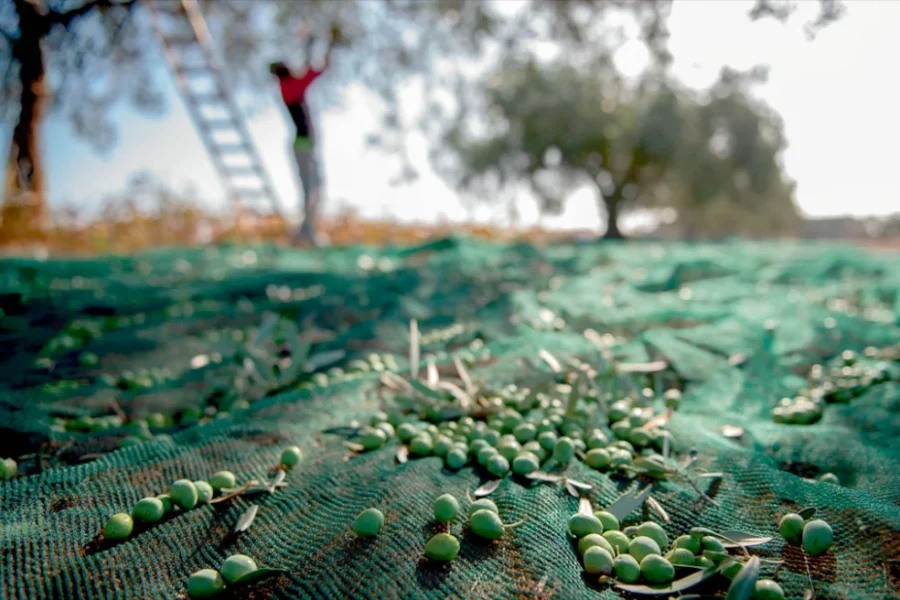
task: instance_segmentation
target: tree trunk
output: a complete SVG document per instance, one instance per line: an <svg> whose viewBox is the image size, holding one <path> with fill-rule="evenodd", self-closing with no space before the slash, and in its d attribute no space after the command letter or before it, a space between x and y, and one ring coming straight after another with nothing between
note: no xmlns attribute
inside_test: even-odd
<svg viewBox="0 0 900 600"><path fill-rule="evenodd" d="M603 237L606 239L625 239L618 226L618 221L621 205L623 198L618 190L608 197L603 199L605 205L607 216L607 229Z"/></svg>
<svg viewBox="0 0 900 600"><path fill-rule="evenodd" d="M41 231L47 216L43 168L39 139L39 128L46 100L45 67L41 43L49 28L47 17L39 13L37 6L26 0L14 0L18 15L20 36L12 42L12 57L19 64L20 96L20 110L18 120L13 131L11 147L8 162L5 196L6 201L3 211L4 230L12 226L15 233L23 234L27 231Z"/></svg>

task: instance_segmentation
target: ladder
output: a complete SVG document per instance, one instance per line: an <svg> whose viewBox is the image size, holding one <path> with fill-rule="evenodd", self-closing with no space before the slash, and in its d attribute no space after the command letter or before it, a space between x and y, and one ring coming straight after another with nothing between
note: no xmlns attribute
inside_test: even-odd
<svg viewBox="0 0 900 600"><path fill-rule="evenodd" d="M283 217L280 201L253 143L242 114L231 94L225 74L217 57L207 25L196 0L146 0L156 33L161 40L166 59L174 73L187 110L212 161L223 185L237 212L252 206L258 210L267 205L276 216Z"/></svg>

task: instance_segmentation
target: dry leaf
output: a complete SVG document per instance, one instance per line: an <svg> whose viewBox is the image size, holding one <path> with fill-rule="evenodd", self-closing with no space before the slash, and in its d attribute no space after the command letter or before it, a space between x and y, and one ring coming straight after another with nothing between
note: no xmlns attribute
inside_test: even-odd
<svg viewBox="0 0 900 600"><path fill-rule="evenodd" d="M744 430L741 426L728 425L724 425L721 430L723 435L727 438L734 439L742 437L744 434Z"/></svg>
<svg viewBox="0 0 900 600"><path fill-rule="evenodd" d="M494 492L504 480L500 479L496 479L485 483L478 487L472 494L477 498L487 496Z"/></svg>
<svg viewBox="0 0 900 600"><path fill-rule="evenodd" d="M660 503L651 496L648 496L646 501L650 509L655 513L666 523L671 523L671 519Z"/></svg>
<svg viewBox="0 0 900 600"><path fill-rule="evenodd" d="M234 533L241 533L249 529L256 517L258 510L258 505L251 505L249 509L241 515L234 529Z"/></svg>
<svg viewBox="0 0 900 600"><path fill-rule="evenodd" d="M416 320L412 319L410 322L410 344L409 357L411 378L416 379L418 374L420 355L420 342L418 325Z"/></svg>
<svg viewBox="0 0 900 600"><path fill-rule="evenodd" d="M593 511L590 499L586 497L580 497L579 504L578 513L585 515L592 515Z"/></svg>

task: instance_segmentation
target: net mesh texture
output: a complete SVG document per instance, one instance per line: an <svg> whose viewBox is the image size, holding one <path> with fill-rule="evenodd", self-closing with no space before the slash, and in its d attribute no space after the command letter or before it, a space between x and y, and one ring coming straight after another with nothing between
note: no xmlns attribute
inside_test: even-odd
<svg viewBox="0 0 900 600"><path fill-rule="evenodd" d="M359 363L408 374L409 323L416 318L421 333L422 369L430 358L442 373L452 371L452 356L466 357L472 378L495 387L552 380L555 375L538 353L595 364L610 353L620 362L666 361L661 385L683 389L682 403L669 425L679 456L696 449L699 464L724 477L701 484L713 504L679 481L656 483L653 495L672 519L665 527L671 539L694 526L775 536L753 553L783 564L763 563L763 575L776 578L789 598L802 598L813 581L816 598L900 599L900 378L894 373L858 389L849 401L827 404L820 422L805 426L774 423L770 412L780 398L801 392L811 366L835 360L843 351L896 346L900 337L900 260L847 246L786 243L571 245L542 248L450 238L413 247L375 249L356 247L309 251L244 246L152 251L134 256L71 260L0 260L0 330L5 364L0 379L0 457L19 457L19 476L0 483L0 592L3 598L173 598L183 594L190 574L238 551L285 572L240 593L249 598L628 598L584 573L565 526L579 504L558 485L528 484L508 477L492 495L505 522L524 522L494 543L477 539L458 521L450 530L461 539L461 554L452 564L437 566L422 558L424 544L440 528L431 518L433 499L447 492L461 500L489 477L477 466L450 472L437 456L398 462L396 440L376 452L354 454L328 429L367 420L383 407L378 372ZM245 497L176 514L115 544L103 544L99 534L110 514L129 511L143 497L165 493L174 479L204 479L225 468L246 479L271 480L283 447L300 445L305 456L277 493ZM145 442L120 448L130 429L68 430L64 423L83 415L123 414L132 419L230 403L237 409L197 423L164 424ZM253 378L262 333L273 313L294 326L309 357L295 369ZM811 560L776 534L781 514L814 505L836 532L832 551ZM566 474L594 486L588 494L596 506L606 506L635 485L635 480L594 471L575 459ZM358 512L373 505L385 513L384 531L374 539L358 539L349 528ZM250 503L260 506L252 527L237 538L228 534ZM283 368L290 339L269 345ZM644 505L627 522L660 519ZM725 424L745 428L739 439L722 436ZM840 477L840 486L813 481L827 471ZM703 584L708 593L724 592L726 581Z"/></svg>

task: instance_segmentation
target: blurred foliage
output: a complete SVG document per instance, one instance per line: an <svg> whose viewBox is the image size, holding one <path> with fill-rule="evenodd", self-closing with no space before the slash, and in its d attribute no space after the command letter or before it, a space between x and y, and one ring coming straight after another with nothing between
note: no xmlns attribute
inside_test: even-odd
<svg viewBox="0 0 900 600"><path fill-rule="evenodd" d="M510 187L517 191L524 184L539 197L543 211L560 212L569 194L589 184L610 216L608 235L618 237L616 218L624 211L640 208L672 207L679 211L679 223L685 234L786 233L796 224L797 216L792 200L793 184L785 178L779 157L786 144L779 116L752 95L749 88L766 74L758 68L744 73L725 68L712 88L701 93L678 85L675 81L650 75L632 82L617 73L608 55L598 59L591 69L581 69L560 61L542 64L532 58L508 64L485 85L483 118L476 122L466 113L446 134L444 146L451 156L441 164L457 185L485 198L497 197Z"/></svg>
<svg viewBox="0 0 900 600"><path fill-rule="evenodd" d="M676 198L702 186L700 202L713 205L739 181L697 182L689 173L675 179L673 149L651 147L644 138L658 128L684 127L694 135L687 146L696 147L713 126L702 119L727 120L732 133L753 122L748 97L740 96L703 111L687 108L697 101L665 76L670 61L666 23L672 0L523 0L519 2L470 0L328 0L231 2L200 0L213 40L236 91L247 91L252 103L273 96L257 93L272 86L266 65L277 57L294 64L321 59L326 38L335 36L337 45L330 75L318 86L326 103L339 103L341 90L358 83L381 99L381 106L372 107L381 124L367 140L401 159L399 183L416 177L418 166L407 145L410 134L422 135L438 151L440 141L459 138L458 124L481 113L483 99L493 94L490 74L498 71L507 90L535 55L550 47L567 60L554 68L548 80L532 78L558 106L571 106L593 126L583 128L580 120L565 148L567 164L586 166L599 155L622 160L609 170L624 202L659 204L660 189L677 190ZM112 107L123 98L142 111L159 112L165 107L154 67L161 57L147 8L149 4L173 0L0 0L0 101L8 121L20 120L20 146L27 146L24 164L40 182L40 146L27 137L37 137L36 123L45 111L19 109L24 90L37 90L37 101L65 116L75 132L101 151L112 147L117 139ZM590 93L626 87L609 72L609 57L628 40L642 41L651 55L649 70L660 89L642 89L619 101L616 110L591 112L589 98L553 86L561 77ZM788 20L796 3L783 0L758 0L748 17ZM842 16L843 4L837 0L820 0L820 16L806 28L812 33ZM736 140L735 157L747 161L771 151L757 135L746 149ZM414 87L422 96L423 110L410 118L405 99ZM775 189L769 179L765 185L750 175L754 195ZM614 140L598 126L614 122L624 133ZM542 130L527 150L538 149L547 138ZM648 113L658 119L655 125L636 125ZM552 107L531 107L535 114L552 114ZM37 57L26 70L22 58L27 55ZM666 121L666 110L678 118L673 124ZM641 148L626 149L641 136ZM436 152L437 165L447 158ZM766 171L754 163L754 174ZM510 166L494 170L509 174Z"/></svg>

